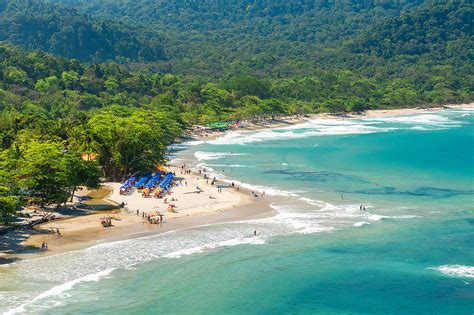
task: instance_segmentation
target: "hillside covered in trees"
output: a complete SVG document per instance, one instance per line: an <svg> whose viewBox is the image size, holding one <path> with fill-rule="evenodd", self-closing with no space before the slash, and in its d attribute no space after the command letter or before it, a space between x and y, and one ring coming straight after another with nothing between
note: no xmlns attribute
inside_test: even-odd
<svg viewBox="0 0 474 315"><path fill-rule="evenodd" d="M232 73L268 75L284 77L290 75L308 74L320 64L315 58L328 48L337 48L346 39L356 35L378 20L399 15L402 11L417 8L423 1L378 2L374 1L320 1L296 0L256 1L252 0L234 1L207 0L203 1L153 1L147 0L133 1L127 0L113 1L52 0L52 1L69 5L88 13L150 26L167 39L167 51L170 58L166 63L158 63L160 70L203 75L224 75Z"/></svg>
<svg viewBox="0 0 474 315"><path fill-rule="evenodd" d="M109 60L116 60L124 63L131 60L147 62L166 59L164 47L159 36L150 30L127 23L106 19L95 18L90 15L80 13L74 8L49 4L34 0L0 0L0 41L4 41L30 49L40 49L44 51L70 58L75 58L85 61L92 61L97 62Z"/></svg>
<svg viewBox="0 0 474 315"><path fill-rule="evenodd" d="M332 1L323 0L261 1L252 0L232 1L205 0L199 1L103 0L49 0L72 6L84 12L144 25L154 29L167 39L168 61L159 63L161 70L192 74L223 75L238 73L277 77L309 75L319 67L326 67L334 65L348 67L362 71L385 64L387 59L396 59L400 56L412 56L404 60L403 67L413 65L422 56L444 63L452 63L454 56L444 49L433 52L443 46L449 49L461 49L460 54L465 54L470 47L455 45L455 40L472 43L472 20L473 4L468 1L438 1L428 0L406 1L356 1L352 0ZM371 58L361 61L368 54ZM391 42L390 55L387 50ZM399 51L394 47L402 47Z"/></svg>

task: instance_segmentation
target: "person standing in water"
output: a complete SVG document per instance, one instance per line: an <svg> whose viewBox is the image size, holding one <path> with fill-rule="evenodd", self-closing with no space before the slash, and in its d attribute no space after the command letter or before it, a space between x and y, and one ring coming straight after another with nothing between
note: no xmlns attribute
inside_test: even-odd
<svg viewBox="0 0 474 315"><path fill-rule="evenodd" d="M257 234L257 231L255 229L254 231L254 236L258 235Z"/></svg>

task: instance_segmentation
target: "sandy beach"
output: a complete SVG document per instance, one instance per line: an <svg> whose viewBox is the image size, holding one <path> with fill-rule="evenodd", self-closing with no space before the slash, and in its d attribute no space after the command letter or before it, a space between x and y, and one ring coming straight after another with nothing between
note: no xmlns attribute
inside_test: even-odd
<svg viewBox="0 0 474 315"><path fill-rule="evenodd" d="M97 212L85 215L65 217L48 222L35 227L36 234L25 231L12 231L3 236L4 247L10 247L9 249L0 251L0 261L8 262L13 259L25 259L88 247L96 244L135 237L206 224L213 222L242 220L272 215L274 210L270 207L271 197L252 198L248 190L229 187L222 188L222 192L194 168L189 175L182 171L181 165L168 166L168 171L176 173L175 184L170 194L161 199L151 197L145 198L134 188L128 195L120 195L119 191L120 183L103 183L104 187L96 197L97 192L82 191L79 195L90 194L101 201L113 206L124 203L124 208ZM288 117L269 122L248 123L242 131L266 128L274 128L303 123L309 120L319 118L343 119L394 116L433 112L447 108L474 109L474 103L430 108L409 108L389 110L372 110L364 113L340 116L321 114L298 117ZM207 140L222 136L222 131L192 136L196 140ZM163 224L150 224L142 216L163 214ZM105 216L112 216L112 227L103 227L99 221ZM47 252L38 250L43 242L47 242L50 248ZM175 212L168 212L169 203L175 204ZM60 235L56 234L59 229ZM217 184L227 184L222 182Z"/></svg>
<svg viewBox="0 0 474 315"><path fill-rule="evenodd" d="M452 104L433 106L422 106L409 108L387 109L380 109L370 110L360 113L354 113L336 114L324 113L301 115L297 115L281 117L276 117L275 120L248 121L243 121L244 127L238 131L256 131L271 128L279 128L287 126L301 124L316 119L338 119L373 118L378 118L418 114L431 113L447 109L474 109L474 103L466 103L464 104ZM193 140L197 141L204 140L212 140L224 135L226 132L219 132L214 132L188 133L188 140Z"/></svg>
<svg viewBox="0 0 474 315"><path fill-rule="evenodd" d="M0 254L0 258L6 262L12 259L26 259L33 258L39 255L49 255L83 248L101 243L142 236L223 221L235 221L261 217L272 214L272 210L265 199L256 200L250 197L249 192L243 189L239 191L230 187L222 189L221 193L197 172L192 172L188 174L181 174L181 168L176 166L170 166L166 169L176 173L175 185L165 198L159 199L151 197L145 198L135 188L128 195L120 195L119 190L121 183L105 183L99 194L106 194L98 197L101 203L105 201L111 205L126 204L123 209L99 211L93 214L53 220L39 225L34 229L39 233L25 236L25 240L16 246L12 245L13 251ZM150 224L142 215L156 216L163 213L163 224ZM112 227L104 227L100 224L101 218L108 216L112 217ZM48 251L39 251L43 242L48 243ZM167 209L170 203L175 204L175 211L170 213ZM85 191L80 195L94 195L94 192ZM56 234L58 228L61 234ZM93 203L98 201L93 199Z"/></svg>

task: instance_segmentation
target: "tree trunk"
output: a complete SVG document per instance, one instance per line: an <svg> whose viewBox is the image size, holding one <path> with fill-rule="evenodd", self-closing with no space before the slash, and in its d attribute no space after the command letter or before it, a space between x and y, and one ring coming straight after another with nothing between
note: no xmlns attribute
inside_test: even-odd
<svg viewBox="0 0 474 315"><path fill-rule="evenodd" d="M33 227L44 222L45 222L59 209L60 205L61 204L57 204L57 206L52 210L43 215L43 217L38 220L29 224L31 225L29 226Z"/></svg>
<svg viewBox="0 0 474 315"><path fill-rule="evenodd" d="M77 186L74 186L72 189L71 193L70 191L70 202L73 202L74 194L77 189Z"/></svg>

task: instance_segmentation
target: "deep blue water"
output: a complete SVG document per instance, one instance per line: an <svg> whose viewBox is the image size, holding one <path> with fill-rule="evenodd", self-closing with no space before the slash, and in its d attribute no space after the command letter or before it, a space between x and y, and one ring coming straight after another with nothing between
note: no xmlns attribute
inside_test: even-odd
<svg viewBox="0 0 474 315"><path fill-rule="evenodd" d="M54 314L74 313L147 314L165 313L178 314L284 314L473 314L474 305L474 111L445 111L401 117L372 120L367 119L346 121L318 120L302 125L279 129L229 135L207 143L189 146L178 157L190 161L197 157L199 167L206 167L236 183L267 194L278 214L274 217L237 223L227 223L104 245L46 260L9 266L10 274L0 279L20 282L27 276L29 282L2 293L9 301L8 308L24 304L19 311ZM34 275L46 265L56 271L46 283ZM257 238L248 236L255 229L260 232ZM360 204L366 205L367 211L359 211Z"/></svg>

